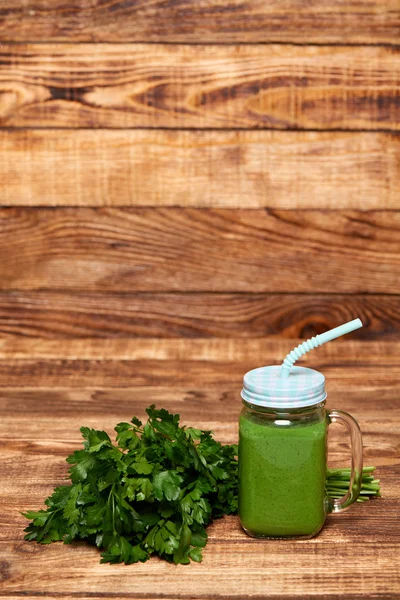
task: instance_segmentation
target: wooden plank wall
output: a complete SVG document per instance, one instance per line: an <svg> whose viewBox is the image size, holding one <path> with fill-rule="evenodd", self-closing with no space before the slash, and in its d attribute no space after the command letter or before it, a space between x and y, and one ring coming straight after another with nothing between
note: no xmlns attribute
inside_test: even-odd
<svg viewBox="0 0 400 600"><path fill-rule="evenodd" d="M3 352L32 352L37 339L71 341L81 338L134 338L139 346L141 338L254 338L278 334L292 338L309 336L358 315L368 326L353 335L358 339L396 338L400 330L400 48L400 5L398 0L264 1L218 0L137 2L112 0L0 0L0 330Z"/></svg>

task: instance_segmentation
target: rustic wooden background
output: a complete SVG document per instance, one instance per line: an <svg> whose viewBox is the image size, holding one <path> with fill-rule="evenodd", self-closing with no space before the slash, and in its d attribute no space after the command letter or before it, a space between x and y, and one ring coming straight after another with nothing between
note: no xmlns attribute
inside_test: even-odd
<svg viewBox="0 0 400 600"><path fill-rule="evenodd" d="M400 0L152 0L0 0L0 578L0 597L173 599L179 598L400 598L399 559L400 297ZM296 342L358 316L366 325L350 337L315 351L304 360L327 376L330 404L355 414L364 432L366 463L377 464L384 497L329 519L321 535L309 542L255 542L245 537L234 517L212 525L203 564L177 568L157 560L127 568L99 566L97 552L83 545L42 547L22 542L24 522L18 511L37 507L66 474L65 456L78 446L80 424L108 429L154 402L181 413L183 420L197 427L212 428L223 442L236 442L241 376L251 367L279 362ZM342 435L332 433L331 464L348 462L348 446Z"/></svg>

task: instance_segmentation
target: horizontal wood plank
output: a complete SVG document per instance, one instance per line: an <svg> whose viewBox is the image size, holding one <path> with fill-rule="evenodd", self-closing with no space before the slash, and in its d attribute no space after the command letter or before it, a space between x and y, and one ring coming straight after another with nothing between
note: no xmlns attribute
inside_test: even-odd
<svg viewBox="0 0 400 600"><path fill-rule="evenodd" d="M382 211L359 212L355 211L299 211L150 208L145 209L85 208L2 208L0 212L0 254L8 259L0 262L0 289L5 290L65 290L129 292L149 291L236 292L286 292L399 293L400 271L400 212Z"/></svg>
<svg viewBox="0 0 400 600"><path fill-rule="evenodd" d="M48 340L39 338L13 338L0 340L0 359L22 361L26 359L33 360L73 360L89 361L93 360L120 361L177 361L181 360L217 363L232 362L258 362L262 359L267 365L281 362L288 352L304 340L272 336L263 338L193 339L130 338L101 340L94 338ZM311 358L312 362L318 357L322 364L331 364L342 365L345 359L353 364L362 359L364 366L380 363L379 357L384 356L387 365L396 366L397 357L400 352L400 345L398 339L390 340L365 341L356 339L355 332L343 339L336 340L334 344L326 344L311 354L307 353L300 359L306 362Z"/></svg>
<svg viewBox="0 0 400 600"><path fill-rule="evenodd" d="M386 47L339 47L262 45L252 46L110 45L80 44L58 45L2 45L0 49L0 125L4 127L132 127L199 128L340 129L400 129L400 50Z"/></svg>
<svg viewBox="0 0 400 600"><path fill-rule="evenodd" d="M19 449L23 449L20 442L28 439L43 448L49 440L70 444L80 442L81 436L79 430L82 420L90 427L105 429L111 434L116 423L136 415L142 420L146 418L145 409L151 403L167 408L170 412L179 413L183 423L195 427L212 428L220 438L232 443L237 440L236 416L241 406L241 377L245 361L238 361L238 375L230 382L222 381L220 386L208 386L199 382L194 386L176 385L172 387L162 383L158 386L135 386L133 379L130 387L118 388L100 387L96 388L62 387L55 389L43 386L38 389L29 385L29 378L24 387L2 386L0 393L2 417L2 439L6 445L13 439ZM360 383L361 375L356 377L359 383L348 388L346 381L341 382L332 369L328 373L323 366L328 394L327 405L354 413L363 426L364 432L367 428L371 436L373 423L386 424L387 432L394 433L400 419L400 407L398 402L399 386L388 387L364 385ZM372 443L369 447L369 456L377 460L386 458ZM42 420L46 427L45 439L37 427L36 420ZM252 361L254 365L275 363L268 358L262 362L259 357ZM390 449L392 457L396 457L396 440ZM316 359L298 363L311 367ZM385 445L383 429L380 434L381 446ZM227 406L232 407L232 414L228 419ZM342 355L351 353L342 348Z"/></svg>
<svg viewBox="0 0 400 600"><path fill-rule="evenodd" d="M242 598L260 600L267 598L304 598L303 589L312 589L315 595L328 600L340 599L339 590L351 600L364 598L387 599L395 597L399 588L397 548L398 542L380 540L377 544L366 544L362 538L353 542L354 536L343 534L340 542L326 543L328 526L315 542L307 544L291 541L255 542L251 539L219 541L222 531L227 537L232 530L241 534L236 519L233 517L214 523L202 564L194 564L185 568L167 564L156 558L145 564L137 564L127 569L125 565L116 565L111 568L99 565L99 550L81 543L68 546L57 544L41 548L28 542L7 542L0 545L7 596L17 592L25 597L31 592L40 596L55 593L62 597L85 597L85 593L92 590L92 597L132 598L136 600L182 598L186 600L201 600L218 598ZM376 503L358 508L360 526L364 526L367 513L378 509ZM384 512L379 513L387 523L387 530L394 522L393 510L386 518ZM250 578L248 569L243 569L243 563L252 565ZM350 517L341 517L343 530ZM329 517L330 527L335 527L334 517ZM37 575L44 571L49 574L44 578ZM25 569L28 553L30 570ZM179 596L176 589L178 577L180 590Z"/></svg>
<svg viewBox="0 0 400 600"><path fill-rule="evenodd" d="M353 333L353 338L364 339L398 339L400 332L400 298L394 295L262 294L164 293L52 292L12 292L2 291L0 295L0 334L10 347L18 348L31 338L33 346L37 337L50 340L62 340L92 337L105 339L138 337L143 338L228 338L256 338L273 335L292 338L306 338L333 328L339 323L349 321L356 315L362 319L364 327Z"/></svg>
<svg viewBox="0 0 400 600"><path fill-rule="evenodd" d="M28 388L37 386L58 389L68 386L72 388L121 388L135 386L158 386L162 385L193 386L198 380L202 381L204 386L215 387L219 385L234 382L240 388L244 373L267 362L263 356L256 361L244 361L240 365L227 361L214 364L208 361L183 360L166 360L162 361L152 360L84 360L80 359L48 360L32 359L20 360L12 359L0 361L0 386ZM313 358L312 367L323 371L330 379L332 387L337 386L340 379L347 389L353 389L359 385L354 379L352 370L357 370L365 380L364 387L379 386L383 389L399 387L399 367L395 360L384 357L377 363L368 358L349 360L345 366L340 359L337 365ZM279 364L283 359L280 355L266 364Z"/></svg>
<svg viewBox="0 0 400 600"><path fill-rule="evenodd" d="M93 130L67 131L38 130L34 131L0 131L0 160L1 205L59 206L165 206L330 209L400 209L400 136L380 133L332 133L255 131L211 132L189 131L129 131Z"/></svg>
<svg viewBox="0 0 400 600"><path fill-rule="evenodd" d="M109 0L77 0L67 4L62 0L0 0L0 38L5 41L40 41L51 40L74 41L119 41L218 42L242 42L251 43L276 41L305 43L316 42L363 43L374 44L379 43L398 44L400 32L400 9L397 0L333 0L329 2L307 2L303 0L292 0L285 2L278 0L252 0L245 2L241 0L198 0L194 2L182 2L178 0L157 0L153 2L144 2Z"/></svg>

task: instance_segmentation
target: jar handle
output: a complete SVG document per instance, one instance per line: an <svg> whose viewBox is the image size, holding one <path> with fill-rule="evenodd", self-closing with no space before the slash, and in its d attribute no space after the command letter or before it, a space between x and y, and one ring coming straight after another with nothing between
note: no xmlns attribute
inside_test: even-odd
<svg viewBox="0 0 400 600"><path fill-rule="evenodd" d="M340 423L346 427L350 435L351 445L351 475L349 489L345 495L338 499L333 499L330 504L330 512L336 513L341 512L349 507L352 503L356 501L359 496L361 487L363 467L363 451L362 436L360 428L356 420L348 413L334 409L328 412L329 423L335 423L336 422Z"/></svg>

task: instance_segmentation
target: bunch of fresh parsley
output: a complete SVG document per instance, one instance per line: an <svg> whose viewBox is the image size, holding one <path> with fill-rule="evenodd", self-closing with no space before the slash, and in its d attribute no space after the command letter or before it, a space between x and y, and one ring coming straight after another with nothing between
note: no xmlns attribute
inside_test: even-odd
<svg viewBox="0 0 400 600"><path fill-rule="evenodd" d="M47 510L29 511L23 515L33 521L26 529L25 539L45 543L61 540L68 544L76 539L84 539L102 549L102 562L124 562L128 564L146 560L154 553L172 562L186 564L191 560L200 561L207 538L205 527L212 519L237 512L237 492L238 478L236 445L222 445L213 439L212 432L179 426L179 415L173 415L164 409L157 410L153 405L146 409L148 420L145 425L135 417L128 423L120 423L115 427L117 445L113 444L107 432L81 427L84 449L76 451L67 458L71 484L58 487L46 501Z"/></svg>

